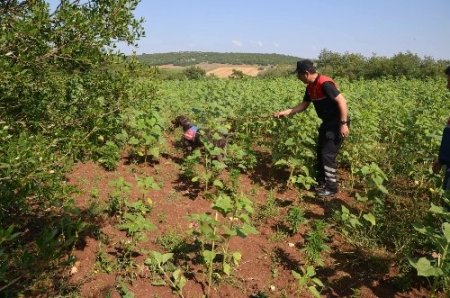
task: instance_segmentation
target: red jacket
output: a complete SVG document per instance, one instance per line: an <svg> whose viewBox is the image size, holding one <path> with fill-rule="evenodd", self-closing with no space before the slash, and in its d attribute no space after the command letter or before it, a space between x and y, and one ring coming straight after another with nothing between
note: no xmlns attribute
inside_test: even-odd
<svg viewBox="0 0 450 298"><path fill-rule="evenodd" d="M324 75L319 75L316 80L312 83L309 83L306 88L307 91L312 101L321 100L325 99L326 97L323 91L322 85L326 82L330 82L334 84L336 87L336 84L331 78Z"/></svg>
<svg viewBox="0 0 450 298"><path fill-rule="evenodd" d="M336 89L339 92L337 89L337 85L330 77L320 74L313 83L309 83L306 87L304 100L312 102L314 106L317 113L318 117L322 119L324 123L340 126L340 110L337 101L330 96L335 96L324 92L324 84L332 84Z"/></svg>

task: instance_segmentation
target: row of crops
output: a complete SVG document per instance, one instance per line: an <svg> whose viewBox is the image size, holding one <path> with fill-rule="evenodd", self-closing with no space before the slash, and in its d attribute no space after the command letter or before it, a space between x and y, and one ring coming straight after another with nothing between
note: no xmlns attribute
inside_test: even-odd
<svg viewBox="0 0 450 298"><path fill-rule="evenodd" d="M351 133L339 157L340 166L346 174L341 184L350 189L349 195L364 205L363 210L353 215L344 206L340 214L341 228L351 241L360 245L385 247L396 255L398 265L406 272L411 272L429 279L432 292L449 288L450 264L447 253L450 241L449 200L440 188L442 177L431 172L431 165L438 152L442 131L448 117L449 98L444 81L435 80L423 81L398 78L394 80L355 81L338 80L340 89L348 100L351 119ZM250 158L256 148L271 153L273 165L289 169L290 176L286 182L302 189L308 189L313 186L316 130L319 122L312 107L305 113L292 118L279 120L271 117L273 112L293 106L302 99L304 88L296 79L277 80L219 80L162 82L159 87L158 100L154 107L168 118L184 113L202 126L217 130L232 130L234 138L233 143L243 154L236 154L236 148L228 152L228 169L234 166L246 170L254 166L255 159ZM211 174L202 181L224 186L214 180L218 175ZM216 170L217 174L227 165L219 164ZM190 174L198 180L201 174ZM210 173L216 172L212 163Z"/></svg>
<svg viewBox="0 0 450 298"><path fill-rule="evenodd" d="M273 112L295 105L302 97L305 87L293 79L166 81L137 79L128 92L120 93L107 89L108 97L120 96L121 102L113 102L103 96L86 97L92 82L70 82L66 97L77 104L67 106L67 118L61 109L53 114L64 123L54 127L48 122L41 133L16 133L17 129L4 123L0 135L3 142L0 169L4 175L0 180L3 197L0 214L5 226L0 229L0 278L5 290L14 290L20 281L31 280L43 270L53 270L71 263L66 257L92 226L70 200L73 189L64 182L72 161L93 158L107 170L114 171L123 151L139 160L158 160L173 135L171 121L176 115L185 114L201 127L207 127L213 139L225 134L230 136L230 143L225 149L215 147L211 138L204 138L205 148L186 157L181 169L184 177L199 184L206 193L214 191L214 208L227 217L233 208L241 208L243 225L238 226L240 236L255 233L251 224L248 199L233 195L238 175L252 172L258 165L261 151L270 154L272 166L288 170L289 176L284 183L303 191L314 186L315 141L319 122L312 107L304 113L288 119L274 119ZM393 253L402 272L426 277L433 293L449 289L450 264L447 254L450 241L449 202L440 189L441 176L431 173L431 163L437 154L443 126L448 117L449 97L443 80L418 81L398 78L394 80L352 81L338 78L339 87L348 100L351 119L351 132L339 157L339 163L343 174L341 183L351 197L363 206L357 213L344 207L337 212L338 229L355 245L363 247L382 247ZM149 209L125 203L123 196L125 192L119 185L111 200L118 203L104 212L121 215L121 226L134 231L130 237L135 240L148 226L143 216L138 222L126 212ZM313 295L317 295L323 283L314 277L314 267L309 266L292 274L300 282L307 281ZM168 281L180 296L186 281L180 271L174 270ZM148 261L157 267L169 261L172 255L159 255L155 251ZM214 248L201 253L208 271L213 272ZM230 264L238 263L240 255L230 253L220 270L231 273ZM195 217L195 221L206 227L218 218ZM107 112L99 113L95 106L112 106ZM37 221L42 229L29 230ZM230 179L224 179L223 171L230 173ZM317 224L313 229L322 231L321 224ZM309 262L317 268L321 263Z"/></svg>

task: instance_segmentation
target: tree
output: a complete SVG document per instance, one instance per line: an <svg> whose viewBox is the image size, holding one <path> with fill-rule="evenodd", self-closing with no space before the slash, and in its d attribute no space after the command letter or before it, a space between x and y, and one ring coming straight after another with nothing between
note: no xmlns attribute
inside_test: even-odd
<svg viewBox="0 0 450 298"><path fill-rule="evenodd" d="M185 68L183 72L184 74L188 79L195 80L201 79L205 77L206 75L206 71L196 66L193 66Z"/></svg>
<svg viewBox="0 0 450 298"><path fill-rule="evenodd" d="M87 2L62 0L55 10L51 11L47 2L40 0L0 0L0 199L0 234L5 235L0 252L0 290L5 296L16 296L13 287L26 287L28 283L58 261L75 243L84 226L70 203L66 203L68 195L64 180L64 174L73 159L82 158L92 153L103 137L108 141L122 128L123 124L119 112L133 105L138 106L139 101L134 99L129 91L132 82L128 72L134 63L118 52L116 46L118 42L133 44L143 35L142 20L134 19L133 12L139 0L92 0ZM76 235L60 237L62 226ZM36 253L36 247L48 249L48 253ZM23 247L27 247L27 256L23 254ZM38 239L45 239L44 246ZM26 234L29 229L36 232ZM119 68L116 64L125 64Z"/></svg>
<svg viewBox="0 0 450 298"><path fill-rule="evenodd" d="M248 76L246 75L245 75L243 71L235 69L234 70L233 68L232 73L229 77L229 78L234 79L242 79Z"/></svg>
<svg viewBox="0 0 450 298"><path fill-rule="evenodd" d="M139 1L135 0L93 0L81 5L79 0L72 1L62 0L55 10L51 11L47 2L41 0L25 1L9 0L0 2L0 67L2 71L0 75L0 118L14 120L20 119L37 128L36 122L44 121L59 108L65 110L65 106L71 102L61 102L61 97L64 97L63 77L69 75L75 78L85 78L90 76L102 66L107 64L118 42L133 44L144 34L141 24L143 20L136 20L132 13Z"/></svg>

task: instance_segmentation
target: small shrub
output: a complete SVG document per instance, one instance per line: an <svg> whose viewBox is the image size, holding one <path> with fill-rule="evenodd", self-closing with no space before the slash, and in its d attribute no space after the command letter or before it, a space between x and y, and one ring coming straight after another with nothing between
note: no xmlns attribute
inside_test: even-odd
<svg viewBox="0 0 450 298"><path fill-rule="evenodd" d="M101 147L97 150L97 153L99 157L98 159L98 163L107 170L111 171L116 169L117 167L118 162L120 158L120 149L115 143L111 141L107 141L105 145Z"/></svg>

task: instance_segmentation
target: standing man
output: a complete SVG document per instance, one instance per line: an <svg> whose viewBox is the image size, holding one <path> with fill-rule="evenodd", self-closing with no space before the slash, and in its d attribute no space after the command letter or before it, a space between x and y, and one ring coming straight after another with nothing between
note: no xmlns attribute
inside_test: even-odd
<svg viewBox="0 0 450 298"><path fill-rule="evenodd" d="M317 72L313 62L309 60L297 61L297 66L295 72L299 80L307 85L303 100L297 106L274 114L275 117L281 117L290 116L303 111L307 109L312 101L318 117L323 121L319 129L319 134L316 152L317 156L316 166L317 174L316 179L318 183L317 195L323 197L337 194L338 189L337 178L337 165L336 158L341 146L343 139L349 135L349 120L347 104L346 100L337 88L335 82L330 78Z"/></svg>
<svg viewBox="0 0 450 298"><path fill-rule="evenodd" d="M434 161L433 166L433 172L438 173L443 165L445 165L445 173L442 188L447 191L450 190L450 117L447 122L447 126L444 129L440 147L439 154L438 158ZM450 90L450 65L444 71L447 77L447 89Z"/></svg>

